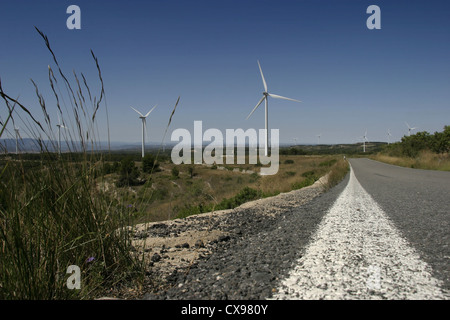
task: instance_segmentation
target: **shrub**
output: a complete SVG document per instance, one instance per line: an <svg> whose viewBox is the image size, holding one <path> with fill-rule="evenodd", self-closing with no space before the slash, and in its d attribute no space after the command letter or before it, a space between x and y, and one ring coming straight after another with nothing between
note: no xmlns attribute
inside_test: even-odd
<svg viewBox="0 0 450 320"><path fill-rule="evenodd" d="M319 162L319 167L329 167L335 164L337 161L336 159L332 159L330 160L321 162L320 164Z"/></svg>
<svg viewBox="0 0 450 320"><path fill-rule="evenodd" d="M160 170L159 168L159 164L156 160L156 158L155 156L151 154L146 154L148 155L145 155L142 161L142 168L143 172L148 173L156 172Z"/></svg>
<svg viewBox="0 0 450 320"><path fill-rule="evenodd" d="M286 171L285 174L287 177L294 176L296 173L297 172L291 171Z"/></svg>
<svg viewBox="0 0 450 320"><path fill-rule="evenodd" d="M175 166L173 167L172 167L171 171L172 177L177 178L179 177L179 171L177 167Z"/></svg>
<svg viewBox="0 0 450 320"><path fill-rule="evenodd" d="M313 177L309 177L299 182L295 182L292 186L292 189L295 190L299 189L312 185L316 181Z"/></svg>

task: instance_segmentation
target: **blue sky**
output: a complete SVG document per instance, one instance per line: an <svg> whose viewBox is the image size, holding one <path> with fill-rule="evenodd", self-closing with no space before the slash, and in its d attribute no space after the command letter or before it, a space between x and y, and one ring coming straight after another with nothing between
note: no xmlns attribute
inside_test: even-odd
<svg viewBox="0 0 450 320"><path fill-rule="evenodd" d="M400 139L407 131L405 121L422 131L435 132L450 124L450 5L449 1L309 0L282 0L134 1L66 1L58 0L36 1L1 1L0 76L4 90L12 96L17 96L38 118L41 113L30 78L38 84L56 123L56 104L49 87L47 66L55 65L34 25L46 34L64 72L70 76L73 69L84 74L95 92L98 82L96 67L90 54L91 48L99 59L105 86L112 141L140 142L140 121L130 106L147 113L153 105L159 104L147 120L150 141L160 142L176 99L181 98L166 139L170 141L170 133L177 128L185 128L193 132L193 120L203 120L203 128L233 129L264 128L264 109L262 105L247 121L247 116L262 96L263 86L256 61L260 61L270 92L300 100L302 104L281 100L269 99L269 128L280 130L280 142L316 143L318 134L322 134L321 143L354 143L367 131L369 141L387 141L387 128L392 132L392 141ZM81 30L68 30L66 8L73 3L81 8ZM381 8L381 30L368 30L366 8L373 3ZM106 139L106 112L102 109L98 123L101 139ZM5 120L6 112L4 105L0 110L0 117Z"/></svg>

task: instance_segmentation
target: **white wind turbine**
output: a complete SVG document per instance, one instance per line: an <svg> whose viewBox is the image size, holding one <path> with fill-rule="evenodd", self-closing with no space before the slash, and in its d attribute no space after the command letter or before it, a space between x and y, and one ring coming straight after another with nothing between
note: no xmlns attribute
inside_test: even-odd
<svg viewBox="0 0 450 320"><path fill-rule="evenodd" d="M263 97L262 97L258 103L247 117L247 120L259 106L264 100L265 102L265 156L269 155L268 154L268 98L269 96L273 98L288 100L297 102L301 102L301 101L269 93L268 94L268 90L267 85L259 62L258 60L258 64L262 79L264 87Z"/></svg>
<svg viewBox="0 0 450 320"><path fill-rule="evenodd" d="M411 135L411 131L417 129L417 127L410 127L408 123L406 121L405 123L408 128L408 135L410 136Z"/></svg>
<svg viewBox="0 0 450 320"><path fill-rule="evenodd" d="M364 136L362 136L363 140L363 152L366 152L366 147L365 142L367 141L368 143L367 135L367 131L366 129Z"/></svg>
<svg viewBox="0 0 450 320"><path fill-rule="evenodd" d="M156 104L145 116L137 110L132 107L131 108L140 115L139 117L142 121L142 158L144 158L145 152L145 133L147 129L146 128L146 119L149 115L156 107Z"/></svg>
<svg viewBox="0 0 450 320"><path fill-rule="evenodd" d="M391 134L390 129L387 130L388 140L388 146L390 144L390 140Z"/></svg>
<svg viewBox="0 0 450 320"><path fill-rule="evenodd" d="M320 142L321 134L320 134L318 136L317 134L318 141L317 143L319 146Z"/></svg>
<svg viewBox="0 0 450 320"><path fill-rule="evenodd" d="M58 116L58 124L56 125L58 128L58 152L60 156L61 152L61 128L65 129L66 128L62 123L61 125L61 121L59 115Z"/></svg>

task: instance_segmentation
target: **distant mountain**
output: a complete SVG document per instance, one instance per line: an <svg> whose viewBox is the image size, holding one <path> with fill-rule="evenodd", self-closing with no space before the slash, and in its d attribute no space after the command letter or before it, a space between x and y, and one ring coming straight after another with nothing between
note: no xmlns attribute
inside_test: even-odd
<svg viewBox="0 0 450 320"><path fill-rule="evenodd" d="M20 152L27 153L39 152L43 149L52 152L57 152L58 148L58 141L45 140L40 143L38 139L25 138L18 140L18 148ZM140 150L141 146L141 143L110 142L111 150ZM0 153L16 153L16 139L0 139ZM61 152L76 151L82 151L82 146L80 142L74 141L68 143L65 141L61 141ZM94 149L100 151L104 151L108 150L108 142L106 141L94 144ZM160 148L160 143L150 143L146 144L146 148L152 149L153 148ZM167 143L165 147L168 147Z"/></svg>

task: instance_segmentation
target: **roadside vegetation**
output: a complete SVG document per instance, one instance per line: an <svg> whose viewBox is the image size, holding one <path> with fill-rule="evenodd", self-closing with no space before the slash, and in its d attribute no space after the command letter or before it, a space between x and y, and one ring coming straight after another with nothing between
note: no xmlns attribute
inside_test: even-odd
<svg viewBox="0 0 450 320"><path fill-rule="evenodd" d="M372 156L372 159L396 165L413 168L437 170L450 171L450 126L445 126L442 132L436 132L433 134L423 131L410 136L404 136L400 142L395 143L385 146L382 151Z"/></svg>
<svg viewBox="0 0 450 320"><path fill-rule="evenodd" d="M311 185L324 175L330 172L340 171L345 164L341 156L280 156L280 167L277 174L270 176L260 176L261 165L197 165L174 165L167 154L160 156L151 173L145 171L143 166L147 158L154 160L154 156L149 154L143 161L130 161L130 155L119 162L105 163L104 167L107 171L101 186L110 196L119 199L131 210L134 223L158 221L184 217L195 214L234 208L246 202L305 187ZM333 174L331 180L337 180L339 176L343 177L347 171L343 175ZM139 172L138 177L132 172ZM122 184L126 179L128 184ZM129 168L124 170L124 165Z"/></svg>
<svg viewBox="0 0 450 320"><path fill-rule="evenodd" d="M107 109L101 72L96 56L92 53L93 62L98 72L98 79L90 85L84 75L73 72L72 77L66 76L61 69L46 36L38 30L51 54L55 66L49 68L48 78L53 94L51 108L47 103L37 84L33 81L42 114L31 114L28 108L6 93L0 85L0 95L7 109L7 119L0 119L0 138L7 136L14 137L14 133L8 132L7 128L20 126L21 132L33 138L40 153L29 155L24 154L4 155L0 160L0 299L40 299L89 299L100 295L108 289L126 284L138 285L144 276L141 262L132 254L130 234L122 228L130 223L130 212L120 199L115 199L98 189L98 183L104 179L101 171L104 155L93 153L98 140L96 123L100 112L104 115ZM59 156L55 151L58 147L58 135L55 120L57 113L65 128L63 143L71 150ZM79 289L72 288L77 279L66 285L72 273L66 273L73 264L81 269ZM50 146L41 141L52 141Z"/></svg>

